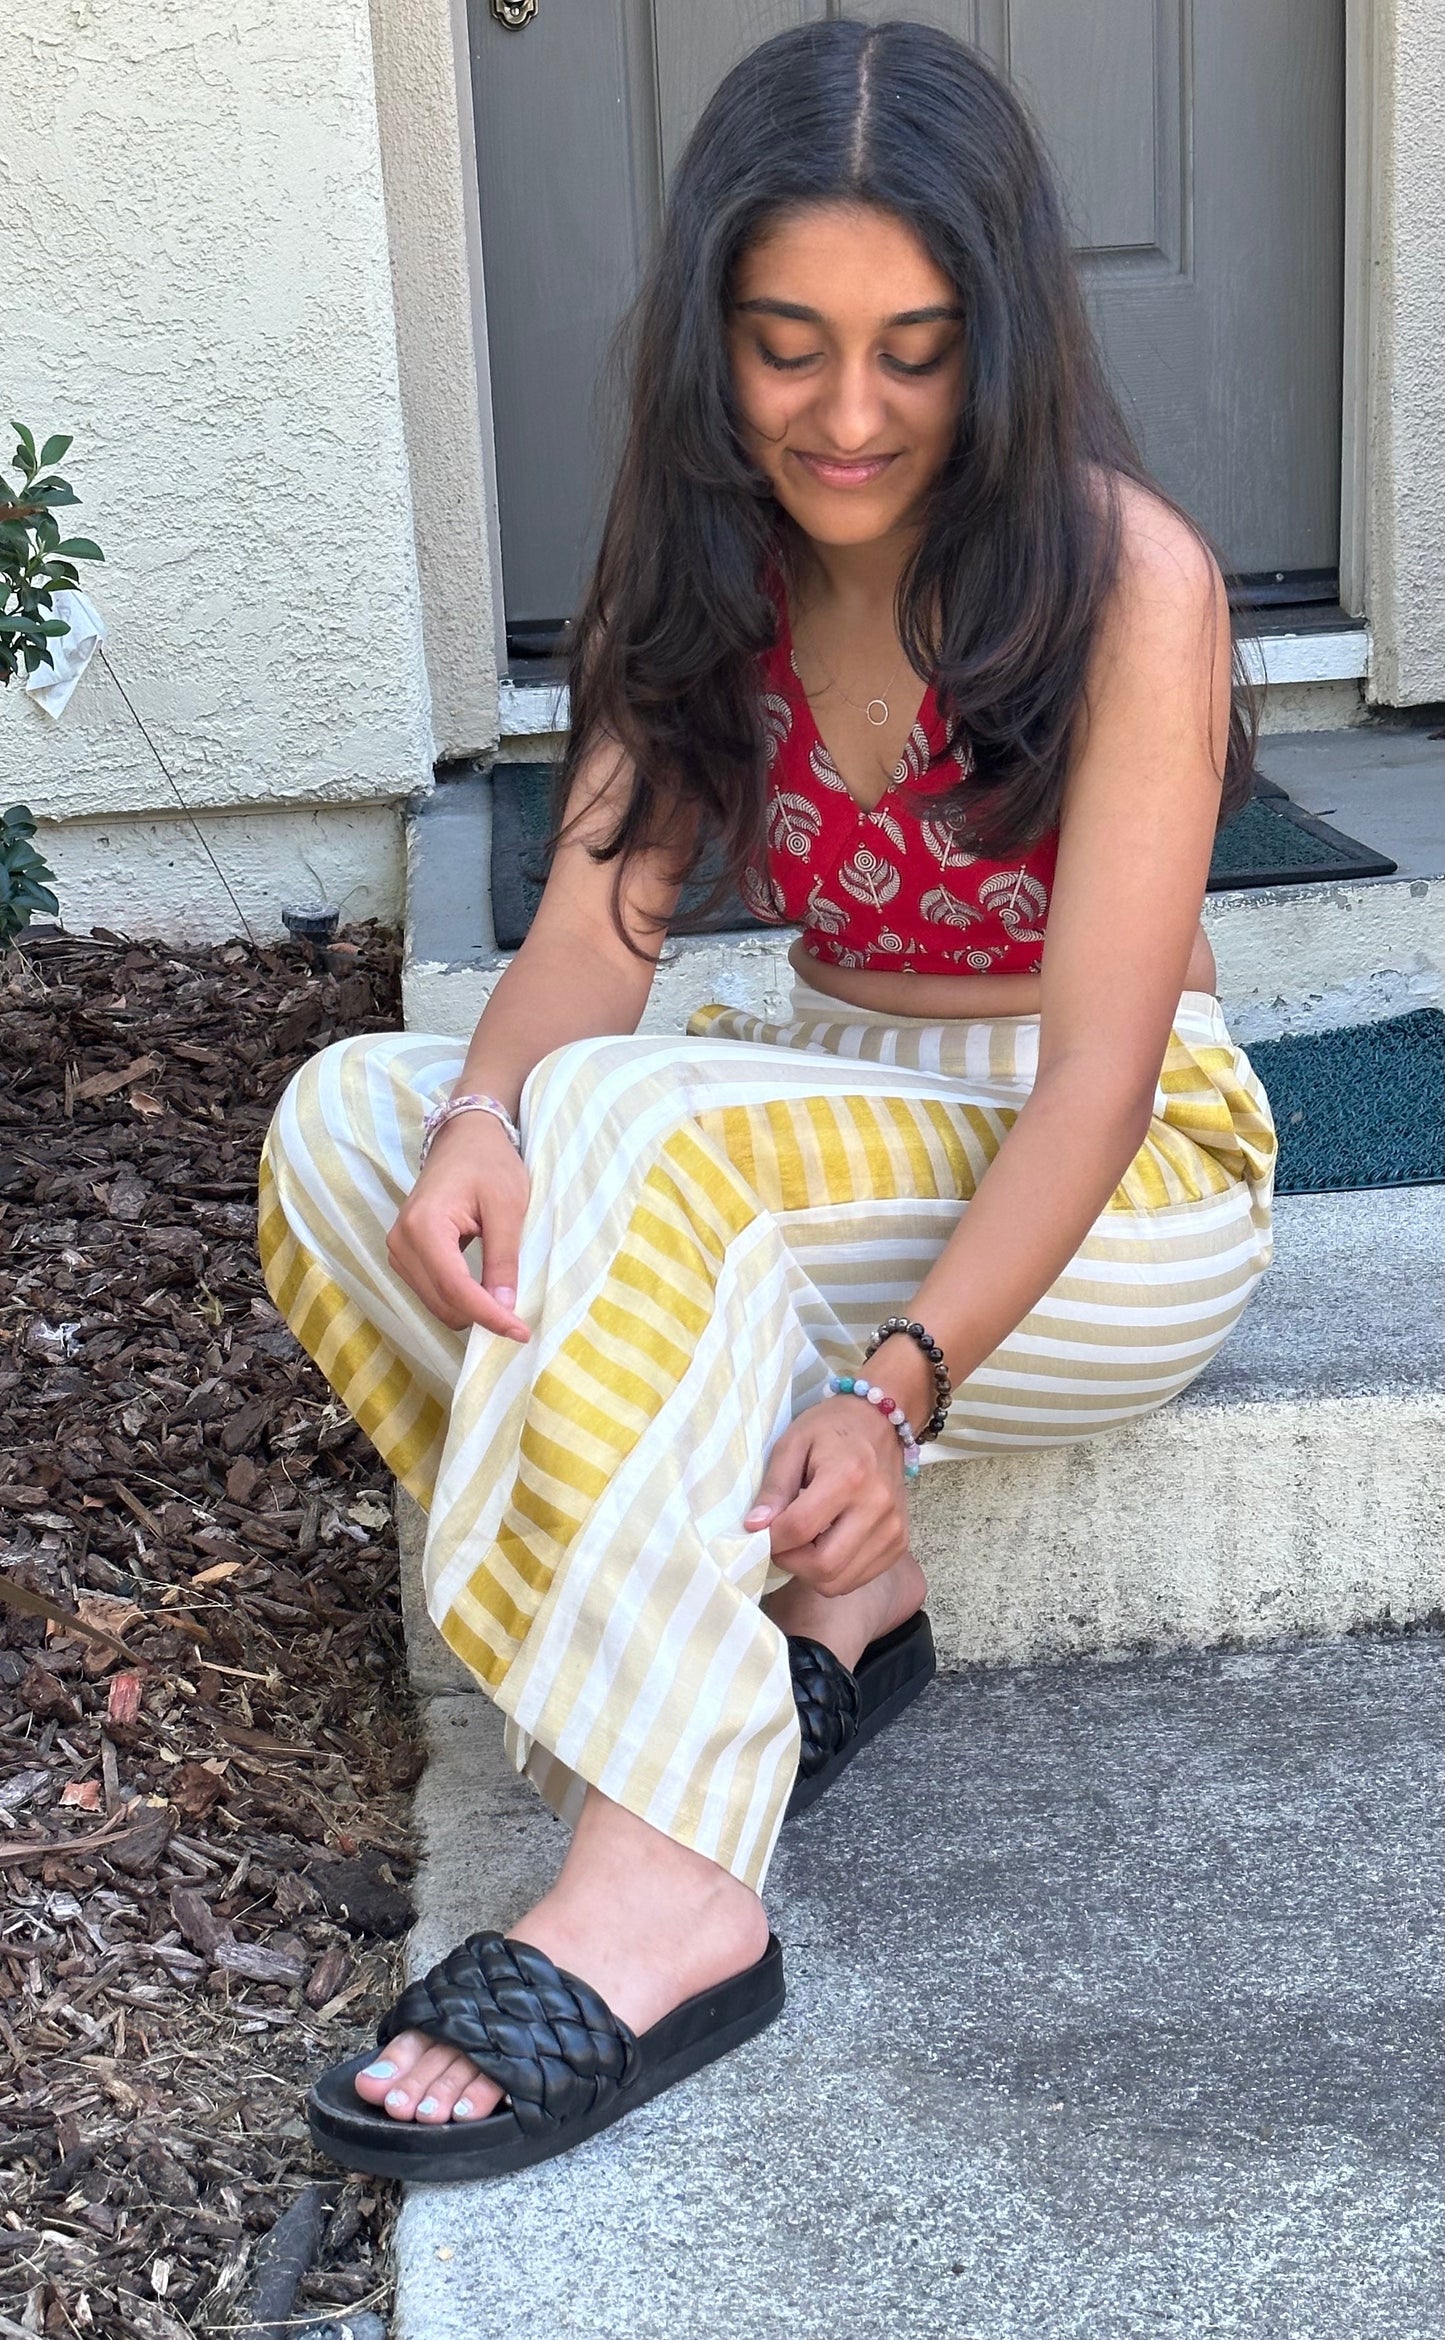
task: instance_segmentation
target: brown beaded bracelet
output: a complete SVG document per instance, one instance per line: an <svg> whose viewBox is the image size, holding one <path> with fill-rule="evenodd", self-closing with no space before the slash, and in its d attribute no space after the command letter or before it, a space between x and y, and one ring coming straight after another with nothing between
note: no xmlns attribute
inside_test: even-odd
<svg viewBox="0 0 1445 2340"><path fill-rule="evenodd" d="M897 1315L885 1320L876 1330L863 1352L865 1360L870 1360L886 1339L898 1335L906 1335L922 1349L932 1365L936 1392L934 1410L916 1434L920 1444L936 1437L946 1421L952 1398L952 1384L941 1348L921 1323Z"/></svg>

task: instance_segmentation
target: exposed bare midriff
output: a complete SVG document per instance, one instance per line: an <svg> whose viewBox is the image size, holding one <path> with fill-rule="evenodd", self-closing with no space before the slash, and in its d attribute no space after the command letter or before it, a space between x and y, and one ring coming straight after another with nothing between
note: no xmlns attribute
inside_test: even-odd
<svg viewBox="0 0 1445 2340"><path fill-rule="evenodd" d="M1028 974L970 975L913 974L885 969L847 970L811 957L801 937L790 947L789 961L800 978L815 989L846 1004L881 1014L937 1019L992 1018L1037 1014L1041 1008L1042 978ZM1210 942L1202 926L1197 930L1183 989L1213 994L1217 987L1217 971Z"/></svg>

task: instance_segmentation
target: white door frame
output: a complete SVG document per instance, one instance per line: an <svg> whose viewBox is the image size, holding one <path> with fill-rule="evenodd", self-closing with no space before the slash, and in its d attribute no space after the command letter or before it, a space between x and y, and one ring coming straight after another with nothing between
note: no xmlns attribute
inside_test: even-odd
<svg viewBox="0 0 1445 2340"><path fill-rule="evenodd" d="M467 0L450 0L454 67L464 183L462 194L471 326L484 459L484 492L491 577L496 672L500 681L508 675L508 663L495 436L486 307Z"/></svg>
<svg viewBox="0 0 1445 2340"><path fill-rule="evenodd" d="M1368 545L1372 356L1375 342L1373 240L1375 147L1374 126L1377 66L1377 0L1345 0L1345 112L1340 547L1340 601L1350 614L1368 618Z"/></svg>

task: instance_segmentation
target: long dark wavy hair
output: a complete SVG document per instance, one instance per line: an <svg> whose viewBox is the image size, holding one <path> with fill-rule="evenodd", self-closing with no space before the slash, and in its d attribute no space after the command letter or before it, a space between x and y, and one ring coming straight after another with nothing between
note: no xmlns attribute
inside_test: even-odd
<svg viewBox="0 0 1445 2340"><path fill-rule="evenodd" d="M954 287L965 316L966 385L953 448L931 486L919 543L899 582L896 615L901 643L918 674L931 678L952 740L972 749L972 776L927 806L954 819L972 848L1005 857L1056 825L1089 659L1120 560L1119 480L1138 482L1178 510L1146 474L1105 375L1085 308L1052 170L1021 104L978 52L917 23L834 20L778 35L742 60L721 83L697 124L673 179L659 245L629 323L631 387L628 428L592 581L577 622L570 664L571 738L558 778L559 822L581 762L599 742L613 742L632 763L631 793L600 858L618 866L677 837L679 810L716 883L685 926L706 923L760 849L766 804L755 661L776 639L776 609L763 584L770 562L790 573L797 532L743 447L727 349L730 293L737 258L777 217L806 204L840 200L873 204L907 224ZM1247 797L1253 757L1254 713L1237 656L1223 790L1226 814Z"/></svg>

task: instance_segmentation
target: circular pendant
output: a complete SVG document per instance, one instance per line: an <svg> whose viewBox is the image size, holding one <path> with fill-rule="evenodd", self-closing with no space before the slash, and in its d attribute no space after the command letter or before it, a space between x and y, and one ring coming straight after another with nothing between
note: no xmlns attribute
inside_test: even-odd
<svg viewBox="0 0 1445 2340"><path fill-rule="evenodd" d="M875 697L868 702L864 711L867 719L873 727L883 728L889 720L889 707L885 699Z"/></svg>

